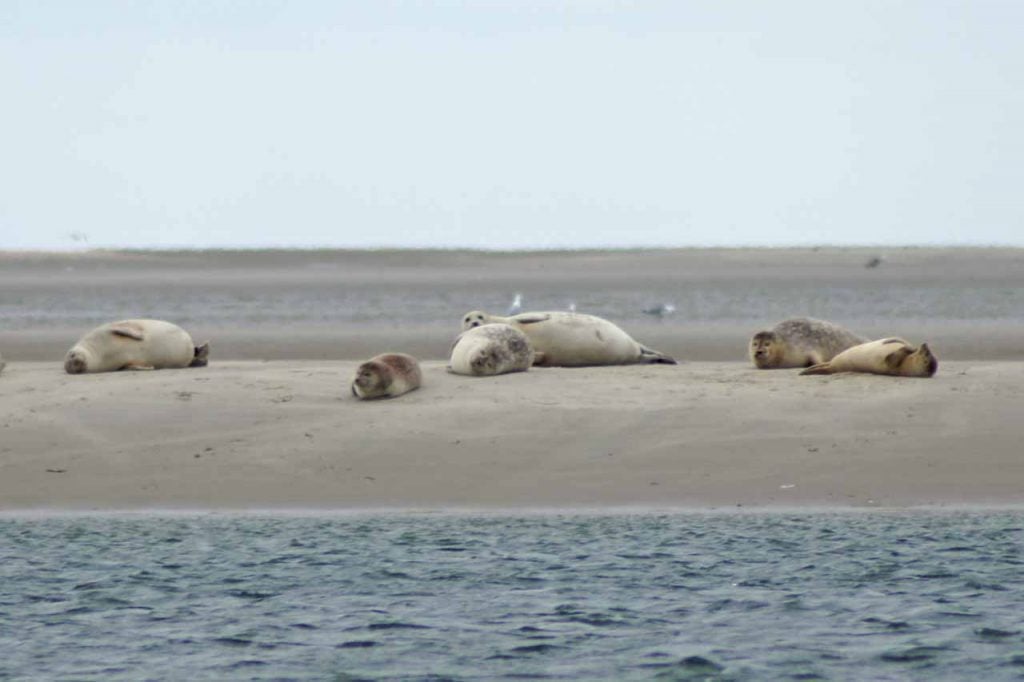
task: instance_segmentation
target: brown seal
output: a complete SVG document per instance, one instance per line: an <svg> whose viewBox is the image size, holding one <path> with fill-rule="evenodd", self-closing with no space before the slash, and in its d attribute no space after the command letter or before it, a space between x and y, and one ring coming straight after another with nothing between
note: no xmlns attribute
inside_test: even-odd
<svg viewBox="0 0 1024 682"><path fill-rule="evenodd" d="M361 399L371 399L395 397L419 388L422 383L422 374L417 360L410 355L402 353L387 353L378 355L363 363L357 369L351 385L352 394Z"/></svg>

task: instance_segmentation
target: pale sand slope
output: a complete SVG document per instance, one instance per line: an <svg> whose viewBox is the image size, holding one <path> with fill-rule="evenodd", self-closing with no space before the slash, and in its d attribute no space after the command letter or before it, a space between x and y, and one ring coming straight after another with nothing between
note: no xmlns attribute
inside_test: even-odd
<svg viewBox="0 0 1024 682"><path fill-rule="evenodd" d="M1024 362L945 362L933 380L856 375L798 377L795 370L759 371L737 362L577 369L538 369L489 379L449 375L441 362L425 363L423 389L389 401L358 402L347 391L356 362L236 362L216 362L208 368L68 376L54 363L9 364L0 379L0 509L59 508L448 508L656 506L707 507L818 505L841 507L1024 503L1024 461L1020 422L1024 409Z"/></svg>
<svg viewBox="0 0 1024 682"><path fill-rule="evenodd" d="M1024 363L944 363L933 380L861 376L801 377L794 371L758 371L739 363L580 369L540 369L491 379L447 375L441 362L425 363L425 388L393 400L359 402L346 391L355 363L224 361L206 369L67 376L54 364L9 365L0 382L0 508L256 508L662 506L900 506L946 504L1018 504L1024 502L1024 460L1020 424L1024 409Z"/></svg>

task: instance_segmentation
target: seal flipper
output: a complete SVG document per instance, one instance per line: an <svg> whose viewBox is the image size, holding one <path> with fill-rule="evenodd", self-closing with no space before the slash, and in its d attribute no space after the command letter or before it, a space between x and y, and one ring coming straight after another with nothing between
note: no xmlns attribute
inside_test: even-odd
<svg viewBox="0 0 1024 682"><path fill-rule="evenodd" d="M824 363L820 363L807 368L800 372L800 375L830 375L835 373L829 362Z"/></svg>
<svg viewBox="0 0 1024 682"><path fill-rule="evenodd" d="M122 370L144 371L155 370L155 367L141 362L130 362L120 368Z"/></svg>
<svg viewBox="0 0 1024 682"><path fill-rule="evenodd" d="M520 324L531 324L546 321L552 318L549 314L539 313L523 313L509 318Z"/></svg>
<svg viewBox="0 0 1024 682"><path fill-rule="evenodd" d="M120 322L112 324L109 331L114 335L140 341L144 340L144 333L142 328L138 325L128 322Z"/></svg>
<svg viewBox="0 0 1024 682"><path fill-rule="evenodd" d="M640 362L646 364L664 364L675 365L679 364L677 360L667 355L644 346L640 346L641 351Z"/></svg>
<svg viewBox="0 0 1024 682"><path fill-rule="evenodd" d="M204 367L208 365L209 351L209 342L206 342L201 345L194 348L194 357L189 366L192 367Z"/></svg>
<svg viewBox="0 0 1024 682"><path fill-rule="evenodd" d="M903 362L913 351L906 347L902 347L886 356L885 361L885 365L889 370L894 372L898 371ZM888 341L885 343L889 343L893 341Z"/></svg>

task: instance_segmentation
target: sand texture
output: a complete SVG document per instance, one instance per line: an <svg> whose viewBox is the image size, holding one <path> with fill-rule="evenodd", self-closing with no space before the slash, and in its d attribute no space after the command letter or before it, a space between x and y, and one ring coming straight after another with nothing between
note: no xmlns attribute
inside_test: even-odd
<svg viewBox="0 0 1024 682"><path fill-rule="evenodd" d="M922 505L1019 504L1024 501L1024 464L1019 423L1024 410L1024 362L945 362L932 380L855 375L799 377L796 370L758 371L741 362L569 369L543 368L498 377L472 378L447 374L443 361L424 362L424 388L390 401L356 401L347 390L356 361L218 361L206 368L68 376L54 363L18 363L5 369L0 393L0 509L267 508L477 508L662 506L669 507L900 507Z"/></svg>

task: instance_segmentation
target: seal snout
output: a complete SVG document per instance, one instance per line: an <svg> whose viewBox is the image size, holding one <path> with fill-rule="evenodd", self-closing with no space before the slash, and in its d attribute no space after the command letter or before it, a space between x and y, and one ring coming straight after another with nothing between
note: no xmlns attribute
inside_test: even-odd
<svg viewBox="0 0 1024 682"><path fill-rule="evenodd" d="M86 373L87 365L85 359L80 353L72 352L66 356L64 367L67 373L72 374Z"/></svg>

